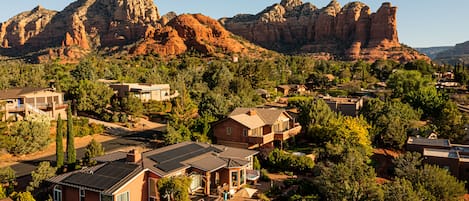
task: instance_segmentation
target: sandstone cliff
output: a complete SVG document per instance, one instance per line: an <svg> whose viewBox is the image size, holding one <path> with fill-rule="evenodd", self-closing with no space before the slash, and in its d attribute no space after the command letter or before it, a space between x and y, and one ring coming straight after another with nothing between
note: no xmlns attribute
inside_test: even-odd
<svg viewBox="0 0 469 201"><path fill-rule="evenodd" d="M132 54L144 54L155 53L163 56L176 55L184 53L187 51L196 51L200 53L209 55L237 53L248 53L249 49L260 49L249 43L243 43L240 41L235 39L233 35L224 28L218 21L202 15L200 14L185 14L173 18L163 27L161 29L153 30L147 33L147 37L142 42L137 44L131 51Z"/></svg>
<svg viewBox="0 0 469 201"><path fill-rule="evenodd" d="M87 51L105 47L120 46L132 43L144 37L148 29L158 26L158 21L160 18L158 11L152 0L79 0L69 5L62 12L55 12L46 10L39 7L32 11L23 13L2 24L2 28L0 34L0 43L6 44L20 54L24 54L30 52L45 51L49 56L54 58L59 57L77 58L83 56ZM32 32L33 27L30 24L37 25ZM45 59L44 55L41 59Z"/></svg>
<svg viewBox="0 0 469 201"><path fill-rule="evenodd" d="M32 59L41 62L60 58L62 61L73 62L92 52L100 51L106 53L131 53L131 55L148 54L158 54L163 56L176 55L191 51L197 51L204 54L215 55L220 55L237 53L242 54L261 53L265 50L235 36L223 28L218 21L199 14L177 16L173 11L161 17L153 0L77 0L59 12L51 11L38 7L31 11L22 13L0 25L0 55L15 56L34 55Z"/></svg>
<svg viewBox="0 0 469 201"><path fill-rule="evenodd" d="M56 14L58 12L45 9L39 6L30 11L24 12L17 15L5 22L0 24L0 47L7 48L14 47L18 47L23 45L30 39L35 36L39 34L43 31L45 27Z"/></svg>
<svg viewBox="0 0 469 201"><path fill-rule="evenodd" d="M388 3L383 3L376 13L371 13L370 8L361 2L348 3L343 7L335 0L331 1L326 7L320 9L309 3L304 3L300 0L282 0L280 4L272 5L256 15L238 15L231 18L220 19L221 23L230 31L266 48L287 53L329 53L337 57L352 60L365 59L363 60L392 59L402 61L417 59L429 59L410 48L401 47L398 38L396 16L397 8Z"/></svg>

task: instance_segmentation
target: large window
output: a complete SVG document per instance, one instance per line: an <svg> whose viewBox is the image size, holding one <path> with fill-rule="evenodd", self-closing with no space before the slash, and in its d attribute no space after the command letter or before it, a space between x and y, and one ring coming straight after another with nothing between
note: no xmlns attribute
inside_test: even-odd
<svg viewBox="0 0 469 201"><path fill-rule="evenodd" d="M149 179L149 201L156 201L157 199L157 184L156 186L157 182L156 179L150 178Z"/></svg>
<svg viewBox="0 0 469 201"><path fill-rule="evenodd" d="M238 185L239 178L238 177L238 172L236 171L232 172L231 173L231 186L233 187L237 187Z"/></svg>
<svg viewBox="0 0 469 201"><path fill-rule="evenodd" d="M248 131L245 127L243 130L243 136L247 137L248 135Z"/></svg>
<svg viewBox="0 0 469 201"><path fill-rule="evenodd" d="M53 197L54 201L62 201L62 191L60 187L61 186L55 186L54 189Z"/></svg>
<svg viewBox="0 0 469 201"><path fill-rule="evenodd" d="M122 193L116 196L116 201L129 201L130 199L129 192L125 192L123 193Z"/></svg>
<svg viewBox="0 0 469 201"><path fill-rule="evenodd" d="M261 127L257 128L256 128L252 130L252 134L253 136L262 137L263 135L263 128Z"/></svg>

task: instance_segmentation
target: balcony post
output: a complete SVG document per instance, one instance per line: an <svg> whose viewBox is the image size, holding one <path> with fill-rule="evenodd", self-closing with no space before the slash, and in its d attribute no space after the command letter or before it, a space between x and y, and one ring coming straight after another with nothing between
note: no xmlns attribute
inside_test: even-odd
<svg viewBox="0 0 469 201"><path fill-rule="evenodd" d="M211 180L210 176L211 176L210 172L206 172L206 178L205 189L205 193L207 196L210 195L210 180Z"/></svg>

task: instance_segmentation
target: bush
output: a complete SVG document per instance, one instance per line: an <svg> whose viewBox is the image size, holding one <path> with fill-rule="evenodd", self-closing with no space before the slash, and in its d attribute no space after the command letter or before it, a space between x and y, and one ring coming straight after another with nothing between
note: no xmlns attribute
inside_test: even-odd
<svg viewBox="0 0 469 201"><path fill-rule="evenodd" d="M168 193L171 198L171 200L184 201L190 201L188 189L190 188L191 180L191 178L183 176L178 176L180 177L167 177L159 179L157 183L158 187L158 191L162 197Z"/></svg>
<svg viewBox="0 0 469 201"><path fill-rule="evenodd" d="M268 162L270 165L270 167L276 170L281 171L298 171L296 172L312 171L312 170L314 166L314 161L310 158L306 156L296 156L278 149L274 149L269 155L268 158Z"/></svg>
<svg viewBox="0 0 469 201"><path fill-rule="evenodd" d="M260 172L260 180L263 181L269 181L271 180L269 176L268 175L269 172L265 169L261 169Z"/></svg>
<svg viewBox="0 0 469 201"><path fill-rule="evenodd" d="M11 129L11 133L8 135L2 136L1 141L2 146L10 153L16 155L20 155L33 153L44 149L51 142L50 135L50 120L44 117L38 117L32 116L29 118L25 120L27 121L22 121L14 123Z"/></svg>

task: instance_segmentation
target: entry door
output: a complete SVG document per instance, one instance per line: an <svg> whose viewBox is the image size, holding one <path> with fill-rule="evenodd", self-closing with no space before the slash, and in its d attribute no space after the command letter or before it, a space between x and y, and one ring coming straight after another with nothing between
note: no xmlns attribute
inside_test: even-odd
<svg viewBox="0 0 469 201"><path fill-rule="evenodd" d="M202 176L199 174L195 174L191 175L191 177L192 180L191 185L190 187L192 191L194 191L202 187Z"/></svg>

